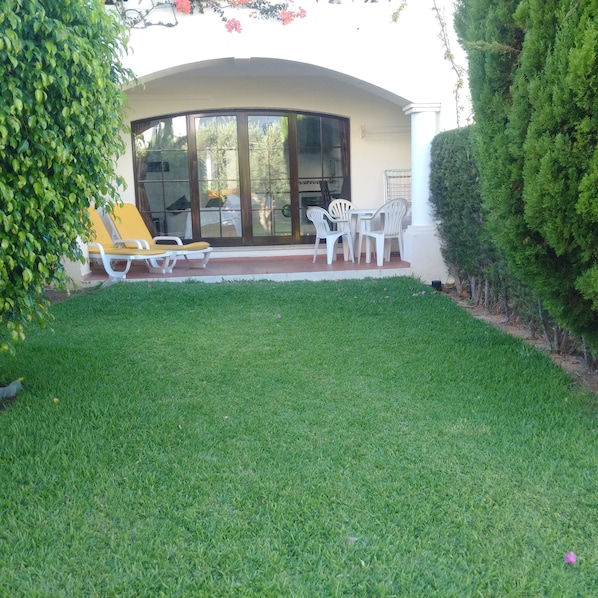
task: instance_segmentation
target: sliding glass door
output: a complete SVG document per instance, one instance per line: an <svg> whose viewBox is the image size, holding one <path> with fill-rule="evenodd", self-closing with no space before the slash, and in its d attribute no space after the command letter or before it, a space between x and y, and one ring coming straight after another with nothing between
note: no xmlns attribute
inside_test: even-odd
<svg viewBox="0 0 598 598"><path fill-rule="evenodd" d="M265 111L236 111L227 113L189 114L134 123L136 192L138 205L148 223L152 223L157 233L176 234L186 239L205 239L216 245L280 244L307 241L315 230L305 216L308 205L325 205L327 197L350 197L348 138L348 122L342 118L310 114L276 113Z"/></svg>

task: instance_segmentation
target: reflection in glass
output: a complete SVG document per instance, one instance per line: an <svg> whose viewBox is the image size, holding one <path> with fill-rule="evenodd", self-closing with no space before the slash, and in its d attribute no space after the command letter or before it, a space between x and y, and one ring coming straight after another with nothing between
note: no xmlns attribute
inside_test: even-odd
<svg viewBox="0 0 598 598"><path fill-rule="evenodd" d="M191 238L190 219L190 192L186 117L179 116L148 121L134 124L133 129L135 148L135 170L137 185L137 196L139 209L152 234L168 234L187 238Z"/></svg>
<svg viewBox="0 0 598 598"><path fill-rule="evenodd" d="M313 234L313 227L306 217L306 208L312 205L327 207L327 202L321 190L322 184L327 184L331 199L342 198L350 199L348 143L348 127L346 121L337 118L314 115L299 115L297 117L297 150L298 184L300 199L300 219L301 235Z"/></svg>
<svg viewBox="0 0 598 598"><path fill-rule="evenodd" d="M251 178L251 205L253 236L270 236L291 235L292 229L290 215L290 188L288 134L288 118L280 116L248 116L250 174Z"/></svg>
<svg viewBox="0 0 598 598"><path fill-rule="evenodd" d="M215 240L231 238L233 244L251 244L256 238L267 244L275 238L298 242L315 231L305 216L309 205L324 205L328 197L350 199L349 154L349 124L347 119L326 115L285 112L240 111L230 114L216 113L161 117L132 123L135 153L134 161L137 204L149 228L156 234L175 234L184 238ZM329 188L329 196L320 192L323 185ZM187 132L187 122L193 123Z"/></svg>
<svg viewBox="0 0 598 598"><path fill-rule="evenodd" d="M236 116L230 115L199 117L195 119L200 209L201 237L242 237L240 197L239 192L237 121Z"/></svg>

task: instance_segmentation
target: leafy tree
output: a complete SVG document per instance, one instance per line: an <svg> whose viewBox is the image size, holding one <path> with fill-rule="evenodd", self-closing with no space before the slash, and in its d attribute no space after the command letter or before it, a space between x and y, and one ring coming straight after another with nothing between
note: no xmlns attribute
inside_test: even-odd
<svg viewBox="0 0 598 598"><path fill-rule="evenodd" d="M511 268L532 290L559 324L584 337L594 349L598 348L598 276L596 263L598 258L598 212L595 199L598 163L595 151L598 132L594 123L598 77L596 58L596 0L581 3L576 0L460 0L454 23L469 56L470 83L477 127L476 150L480 167L484 203L488 211L490 229L497 244L504 251Z"/></svg>
<svg viewBox="0 0 598 598"><path fill-rule="evenodd" d="M0 0L0 196L0 351L14 351L15 343L23 339L26 326L33 321L44 323L48 316L44 290L48 285L63 286L67 279L60 261L65 257L75 260L80 258L77 237L85 238L88 224L84 209L92 202L100 206L117 199L119 183L114 177L113 161L124 149L122 138L124 96L120 87L128 76L120 61L124 40L122 25L105 12L102 0Z"/></svg>

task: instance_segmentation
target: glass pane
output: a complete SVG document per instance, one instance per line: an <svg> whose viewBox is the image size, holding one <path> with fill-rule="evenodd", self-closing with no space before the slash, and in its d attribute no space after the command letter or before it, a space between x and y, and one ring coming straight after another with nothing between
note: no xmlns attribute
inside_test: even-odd
<svg viewBox="0 0 598 598"><path fill-rule="evenodd" d="M167 234L190 238L190 190L186 117L181 116L152 120L132 126L135 136L135 163L138 205L147 223L153 225L153 234Z"/></svg>
<svg viewBox="0 0 598 598"><path fill-rule="evenodd" d="M290 216L290 186L289 171L288 118L280 116L249 116L248 121L250 173L251 177L251 203L253 236L264 236L290 235L292 231ZM288 217L282 216L283 208Z"/></svg>
<svg viewBox="0 0 598 598"><path fill-rule="evenodd" d="M200 217L202 230L201 237L242 237L241 207L237 181L222 181L224 184L222 188L216 189L207 188L200 200Z"/></svg>
<svg viewBox="0 0 598 598"><path fill-rule="evenodd" d="M327 178L328 182L331 199L335 199L343 197L343 177L331 177Z"/></svg>
<svg viewBox="0 0 598 598"><path fill-rule="evenodd" d="M188 182L164 183L165 208L164 217L164 228L165 234L177 236L187 239L192 238L191 217L191 204L189 200L190 193Z"/></svg>
<svg viewBox="0 0 598 598"><path fill-rule="evenodd" d="M239 191L237 125L236 116L230 115L201 117L195 118L200 206L201 237L238 237L242 236L241 219L241 211Z"/></svg>
<svg viewBox="0 0 598 598"><path fill-rule="evenodd" d="M291 197L290 193L281 193L276 197L276 202L273 206L272 215L273 234L277 236L292 235L291 208Z"/></svg>
<svg viewBox="0 0 598 598"><path fill-rule="evenodd" d="M168 164L163 164L162 159L162 150L147 150L145 153L145 158L140 160L139 165L139 174L141 180L161 180L162 178L164 169L170 168Z"/></svg>
<svg viewBox="0 0 598 598"><path fill-rule="evenodd" d="M143 128L138 125L134 127L135 140L137 153L139 156L139 151L143 149L149 150L156 149L187 149L187 139L186 116L179 116L153 120L143 124Z"/></svg>
<svg viewBox="0 0 598 598"><path fill-rule="evenodd" d="M329 178L342 176L342 168L341 147L326 148L323 153L323 172L325 177Z"/></svg>
<svg viewBox="0 0 598 598"><path fill-rule="evenodd" d="M322 145L325 149L327 147L340 146L341 144L340 140L341 138L341 122L339 119L333 118L322 117L321 121L322 137Z"/></svg>
<svg viewBox="0 0 598 598"><path fill-rule="evenodd" d="M321 144L321 118L318 116L298 114L297 117L297 143L299 149L308 150L316 153L320 152Z"/></svg>
<svg viewBox="0 0 598 598"><path fill-rule="evenodd" d="M308 179L312 178L316 181L313 183L317 189L318 187L317 183L322 177L322 156L319 150L315 153L304 149L298 149L297 155L298 173L300 179Z"/></svg>
<svg viewBox="0 0 598 598"><path fill-rule="evenodd" d="M306 208L313 205L327 207L327 200L321 192L321 183L328 184L329 199L344 197L350 197L350 190L348 174L349 169L348 136L348 128L346 120L340 118L311 115L297 115L298 141L297 152L300 223L301 235L313 234L314 230L306 215Z"/></svg>
<svg viewBox="0 0 598 598"><path fill-rule="evenodd" d="M162 166L162 175L165 180L189 180L188 153L186 149L183 150L163 150L161 158Z"/></svg>

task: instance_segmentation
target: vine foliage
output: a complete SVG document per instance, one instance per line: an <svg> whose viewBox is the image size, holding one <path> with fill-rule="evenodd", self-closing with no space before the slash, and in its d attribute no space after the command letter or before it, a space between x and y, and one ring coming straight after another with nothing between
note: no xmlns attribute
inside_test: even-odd
<svg viewBox="0 0 598 598"><path fill-rule="evenodd" d="M137 4L129 6L128 0L106 0L105 4L114 6L128 27L143 28L153 25L161 25L169 27L177 25L176 13L190 14L212 12L218 15L225 24L226 29L230 32L242 32L241 22L235 18L228 18L227 13L228 9L247 9L251 18L280 21L284 26L299 18L306 17L306 11L300 7L295 10L293 0L286 2L271 2L267 0L140 0ZM161 20L165 14L169 15L165 21ZM154 12L159 12L161 16L154 16Z"/></svg>
<svg viewBox="0 0 598 598"><path fill-rule="evenodd" d="M88 223L85 208L91 203L100 206L118 200L120 181L114 177L114 159L125 150L122 134L124 96L120 86L130 77L120 60L125 40L122 23L105 11L103 0L0 0L0 189L0 352L14 351L16 344L25 337L25 328L32 322L45 323L49 317L44 292L48 286L64 287L67 279L61 260L65 257L74 260L82 259L77 238L87 239Z"/></svg>

